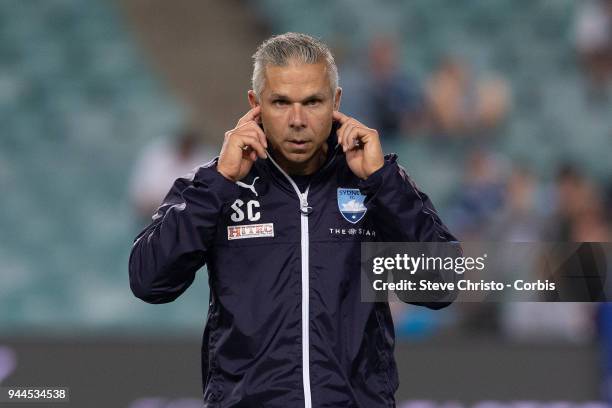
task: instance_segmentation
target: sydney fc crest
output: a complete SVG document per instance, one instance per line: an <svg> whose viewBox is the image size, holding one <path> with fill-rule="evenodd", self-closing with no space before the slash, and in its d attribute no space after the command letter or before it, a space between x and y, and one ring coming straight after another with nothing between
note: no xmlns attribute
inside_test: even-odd
<svg viewBox="0 0 612 408"><path fill-rule="evenodd" d="M343 188L337 188L337 200L339 211L346 220L354 224L360 221L364 216L367 210L364 204L366 196L362 195L359 189Z"/></svg>

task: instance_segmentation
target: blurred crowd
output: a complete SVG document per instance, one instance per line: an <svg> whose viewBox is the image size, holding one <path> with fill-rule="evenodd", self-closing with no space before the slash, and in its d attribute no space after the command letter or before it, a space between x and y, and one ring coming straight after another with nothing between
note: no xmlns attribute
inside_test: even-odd
<svg viewBox="0 0 612 408"><path fill-rule="evenodd" d="M386 138L411 137L417 134L427 133L438 138L449 138L477 136L501 125L509 112L511 102L510 87L505 79L493 73L477 74L467 60L455 55L444 55L437 66L423 84L402 69L398 40L391 36L382 36L373 39L369 45L364 63L361 55L352 60L340 61L341 82L346 98L341 102L344 110L370 124Z"/></svg>
<svg viewBox="0 0 612 408"><path fill-rule="evenodd" d="M612 77L612 0L592 0L581 2L575 21L575 40L580 62L588 82L588 92L591 100L595 103L605 101L609 96Z"/></svg>
<svg viewBox="0 0 612 408"><path fill-rule="evenodd" d="M187 127L168 140L164 139L154 141L144 148L137 161L130 180L129 191L130 198L135 214L138 218L140 224L144 226L150 223L151 218L172 186L175 179L184 176L216 156L215 147L204 144L204 138L201 133L191 128Z"/></svg>

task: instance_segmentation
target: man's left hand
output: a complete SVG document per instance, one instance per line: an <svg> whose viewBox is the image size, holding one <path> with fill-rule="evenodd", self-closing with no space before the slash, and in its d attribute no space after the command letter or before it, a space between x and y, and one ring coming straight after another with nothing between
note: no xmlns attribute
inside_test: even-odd
<svg viewBox="0 0 612 408"><path fill-rule="evenodd" d="M357 120L338 111L333 111L333 119L339 122L341 126L337 131L338 143L342 148L345 154L348 165L352 172L360 178L365 180L372 174L384 166L384 156L378 133L375 129L368 128Z"/></svg>

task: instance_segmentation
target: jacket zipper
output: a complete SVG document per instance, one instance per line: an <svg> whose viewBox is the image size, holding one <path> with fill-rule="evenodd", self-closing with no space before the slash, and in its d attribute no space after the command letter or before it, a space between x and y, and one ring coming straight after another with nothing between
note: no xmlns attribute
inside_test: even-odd
<svg viewBox="0 0 612 408"><path fill-rule="evenodd" d="M309 184L304 194L300 197L301 237L301 265L302 269L301 273L302 289L302 350L303 380L305 408L312 408L311 397L310 381L309 358L309 288L309 235L308 214L312 208L308 206L307 197L310 186Z"/></svg>
<svg viewBox="0 0 612 408"><path fill-rule="evenodd" d="M312 408L310 381L309 358L309 326L308 328L309 317L309 236L308 215L311 209L307 200L310 184L307 187L304 193L301 193L298 187L293 180L268 154L268 157L271 161L290 183L298 196L300 203L301 235L301 294L302 330L301 334L302 342L302 374L305 408Z"/></svg>
<svg viewBox="0 0 612 408"><path fill-rule="evenodd" d="M275 161L268 152L268 158L290 183L297 194L300 204L301 234L301 293L302 331L301 335L302 339L302 375L304 395L305 408L312 408L311 385L310 381L309 334L309 264L309 231L308 216L313 209L308 203L308 194L311 183L309 183L304 193L301 193L298 187L294 181ZM337 145L334 155L324 167L328 167L334 161L337 150Z"/></svg>

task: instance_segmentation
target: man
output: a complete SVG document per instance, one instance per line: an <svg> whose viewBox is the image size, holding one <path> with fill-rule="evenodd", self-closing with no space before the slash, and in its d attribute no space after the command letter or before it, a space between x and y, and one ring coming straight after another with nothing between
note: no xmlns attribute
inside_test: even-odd
<svg viewBox="0 0 612 408"><path fill-rule="evenodd" d="M247 93L251 108L226 135L219 157L199 169L192 177L178 179L153 218L153 223L137 236L130 257L130 285L136 296L150 303L172 302L192 284L196 271L207 262L210 290L209 313L203 340L202 361L205 407L393 407L398 380L393 354L394 332L387 302L360 302L360 242L365 241L455 241L438 217L427 197L418 191L398 164L395 155L384 156L377 131L339 112L341 90L333 57L324 43L303 34L288 33L266 40L254 55L253 89ZM435 303L428 306L443 307L445 303Z"/></svg>
<svg viewBox="0 0 612 408"><path fill-rule="evenodd" d="M196 166L209 160L214 157L210 146L202 146L200 135L194 130L186 128L176 134L172 141L156 140L143 151L134 169L130 182L130 195L134 210L146 226L152 213L157 208L160 202L165 196L176 178L187 173Z"/></svg>

